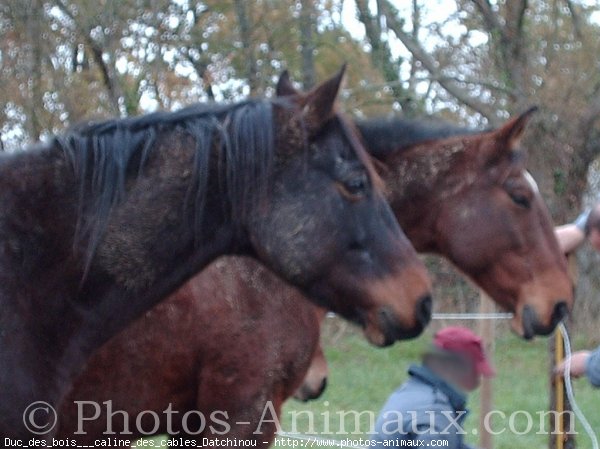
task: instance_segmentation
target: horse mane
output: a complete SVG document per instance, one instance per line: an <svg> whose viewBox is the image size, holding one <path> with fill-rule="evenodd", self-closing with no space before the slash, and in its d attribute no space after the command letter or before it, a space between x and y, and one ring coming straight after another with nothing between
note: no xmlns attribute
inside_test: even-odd
<svg viewBox="0 0 600 449"><path fill-rule="evenodd" d="M356 120L356 125L365 142L370 153L377 158L384 158L391 153L408 148L429 141L443 139L454 136L474 134L482 132L481 130L459 126L439 120L430 119L418 120L396 117L392 118L377 118Z"/></svg>
<svg viewBox="0 0 600 449"><path fill-rule="evenodd" d="M213 148L218 147L219 185L224 187L234 223L241 223L254 203L267 191L268 179L275 160L275 140L273 126L273 101L253 99L230 105L215 105L205 104L188 107L175 112L158 112L132 118L116 119L77 126L61 136L56 136L55 141L72 165L79 182L79 205L75 244L86 242L86 271L108 223L111 211L124 197L126 179L132 176L140 176L162 133L180 130L191 136L195 143L195 148L192 175L185 203L192 202L196 236L202 221L209 176L209 159Z"/></svg>

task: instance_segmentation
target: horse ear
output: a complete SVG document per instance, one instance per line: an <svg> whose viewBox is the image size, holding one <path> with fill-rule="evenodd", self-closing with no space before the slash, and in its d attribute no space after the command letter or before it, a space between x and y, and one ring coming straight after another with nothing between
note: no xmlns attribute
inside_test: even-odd
<svg viewBox="0 0 600 449"><path fill-rule="evenodd" d="M339 92L346 68L346 64L344 64L336 75L314 88L305 95L303 102L303 114L306 126L309 131L314 132L318 131L332 116L334 112L335 101Z"/></svg>
<svg viewBox="0 0 600 449"><path fill-rule="evenodd" d="M523 134L532 115L539 109L535 105L517 117L509 121L497 131L499 138L505 143L507 148L514 149L518 147Z"/></svg>
<svg viewBox="0 0 600 449"><path fill-rule="evenodd" d="M277 83L276 88L276 96L278 97L294 95L298 95L300 93L293 85L290 78L288 70L284 70L281 74Z"/></svg>

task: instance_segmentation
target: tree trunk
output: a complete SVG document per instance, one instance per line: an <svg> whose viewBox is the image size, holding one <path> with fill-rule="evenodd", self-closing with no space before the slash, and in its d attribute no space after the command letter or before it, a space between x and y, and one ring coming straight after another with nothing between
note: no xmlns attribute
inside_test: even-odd
<svg viewBox="0 0 600 449"><path fill-rule="evenodd" d="M382 75L385 82L389 84L395 99L400 105L405 116L409 117L416 115L416 106L413 96L403 88L400 77L399 65L393 60L388 43L382 40L381 20L384 15L384 7L381 0L377 1L378 12L374 17L370 12L368 0L356 0L359 21L364 25L367 39L371 47L371 59L374 67L378 69Z"/></svg>
<svg viewBox="0 0 600 449"><path fill-rule="evenodd" d="M110 68L103 58L103 51L99 44L98 44L90 37L88 32L85 38L87 43L90 48L94 61L98 66L102 75L102 79L108 95L111 112L117 116L121 115L119 103L120 96L118 86L116 79Z"/></svg>
<svg viewBox="0 0 600 449"><path fill-rule="evenodd" d="M209 68L210 56L205 55L202 48L203 36L203 31L200 25L200 18L202 14L198 14L193 8L191 11L193 15L193 24L194 28L191 33L192 42L189 48L182 49L182 54L192 65L198 76L202 81L203 85L203 89L208 98L209 101L215 101L215 96L208 68ZM190 53L190 48L194 48L199 54L198 58L194 58ZM183 42L181 45L184 46Z"/></svg>
<svg viewBox="0 0 600 449"><path fill-rule="evenodd" d="M308 90L314 86L316 78L314 56L315 47L313 30L315 25L315 16L313 0L301 0L300 27L300 36L302 63L302 82L304 90Z"/></svg>
<svg viewBox="0 0 600 449"><path fill-rule="evenodd" d="M41 84L42 76L42 71L41 26L43 9L38 0L31 0L27 14L26 23L28 38L30 49L29 65L28 69L30 74L29 81L30 86L28 103L29 133L32 141L39 141L42 130L42 126L38 111L42 111L43 107L42 88Z"/></svg>
<svg viewBox="0 0 600 449"><path fill-rule="evenodd" d="M211 81L209 76L208 69L208 64L200 60L196 60L188 56L188 57L198 76L202 81L203 85L203 89L208 98L209 101L215 101L215 97Z"/></svg>
<svg viewBox="0 0 600 449"><path fill-rule="evenodd" d="M76 18L71 12L67 6L60 0L55 0L54 3L73 23L76 32L90 50L93 60L97 64L100 71L103 83L106 89L109 101L109 106L111 113L117 116L121 115L119 102L120 102L121 93L114 67L111 68L104 60L104 46L93 39L90 33L90 28L85 27L78 22Z"/></svg>
<svg viewBox="0 0 600 449"><path fill-rule="evenodd" d="M251 32L252 26L248 12L247 5L249 3L244 0L235 0L235 9L237 17L241 42L245 58L245 76L248 82L251 95L255 94L258 88L258 82L256 60L252 43L252 37Z"/></svg>
<svg viewBox="0 0 600 449"><path fill-rule="evenodd" d="M379 0L382 10L382 14L386 17L386 21L389 28L401 41L414 58L420 61L423 66L440 85L459 102L472 109L487 119L492 126L498 125L498 118L495 110L487 104L472 95L453 80L442 76L437 63L434 59L417 40L403 30L402 21L398 19L396 10L389 0ZM357 7L360 1L357 0ZM359 0L364 3L364 0Z"/></svg>

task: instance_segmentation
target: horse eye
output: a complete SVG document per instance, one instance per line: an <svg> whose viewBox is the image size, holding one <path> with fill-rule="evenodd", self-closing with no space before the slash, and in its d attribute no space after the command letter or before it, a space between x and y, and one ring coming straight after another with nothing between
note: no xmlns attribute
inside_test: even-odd
<svg viewBox="0 0 600 449"><path fill-rule="evenodd" d="M527 209L530 208L531 203L529 198L521 194L515 193L509 193L511 199L515 204L519 206Z"/></svg>
<svg viewBox="0 0 600 449"><path fill-rule="evenodd" d="M368 184L368 179L366 174L362 173L351 178L345 181L344 185L348 192L353 195L359 195L364 194L367 188Z"/></svg>

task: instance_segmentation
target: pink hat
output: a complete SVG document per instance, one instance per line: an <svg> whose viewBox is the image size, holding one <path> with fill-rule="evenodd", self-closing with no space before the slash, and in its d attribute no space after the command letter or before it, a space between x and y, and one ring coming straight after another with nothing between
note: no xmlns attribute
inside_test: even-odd
<svg viewBox="0 0 600 449"><path fill-rule="evenodd" d="M435 334L433 343L437 348L460 354L469 358L473 363L478 373L486 377L491 377L495 375L495 371L486 357L481 338L466 327L453 326L442 329Z"/></svg>

